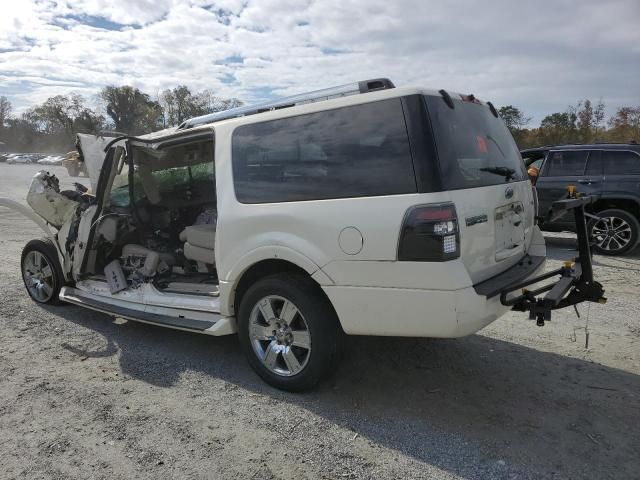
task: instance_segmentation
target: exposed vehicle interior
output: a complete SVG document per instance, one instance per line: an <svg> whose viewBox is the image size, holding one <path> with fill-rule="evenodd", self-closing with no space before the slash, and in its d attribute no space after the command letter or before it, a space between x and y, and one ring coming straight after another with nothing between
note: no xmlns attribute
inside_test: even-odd
<svg viewBox="0 0 640 480"><path fill-rule="evenodd" d="M94 222L96 226L84 271L94 278L106 278L113 293L151 281L159 289L166 292L205 295L217 295L217 274L215 264L215 238L217 211L215 183L213 138L158 149L129 144L127 153L120 146L113 158L113 165L102 202L102 211Z"/></svg>

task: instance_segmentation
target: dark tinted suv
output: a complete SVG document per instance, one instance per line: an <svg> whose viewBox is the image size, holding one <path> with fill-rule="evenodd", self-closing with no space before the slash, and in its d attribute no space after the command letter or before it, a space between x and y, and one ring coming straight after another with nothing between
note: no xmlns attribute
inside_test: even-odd
<svg viewBox="0 0 640 480"><path fill-rule="evenodd" d="M594 242L594 249L601 254L614 255L626 254L638 245L640 226L640 144L594 144L592 145L566 145L525 150L521 152L527 166L535 166L540 170L536 184L539 202L539 215L546 213L554 201L566 196L567 185L574 185L577 191L586 195L598 195L598 199L591 208L591 216L588 227ZM554 222L543 224L543 229L551 231L566 230L573 230L572 218L565 216Z"/></svg>

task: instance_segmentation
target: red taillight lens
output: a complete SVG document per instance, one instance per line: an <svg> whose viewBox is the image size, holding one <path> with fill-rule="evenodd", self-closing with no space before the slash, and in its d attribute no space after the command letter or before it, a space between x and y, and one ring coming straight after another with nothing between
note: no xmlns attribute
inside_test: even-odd
<svg viewBox="0 0 640 480"><path fill-rule="evenodd" d="M454 205L450 203L439 203L412 207L405 215L401 231L398 252L398 261L444 261L458 258L460 254L458 222Z"/></svg>

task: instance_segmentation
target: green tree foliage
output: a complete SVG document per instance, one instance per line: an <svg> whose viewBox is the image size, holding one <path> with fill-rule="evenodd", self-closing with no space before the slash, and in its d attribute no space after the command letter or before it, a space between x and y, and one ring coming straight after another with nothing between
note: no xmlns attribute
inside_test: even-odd
<svg viewBox="0 0 640 480"><path fill-rule="evenodd" d="M172 89L167 89L160 94L160 101L163 111L164 126L175 126L190 118L225 110L241 106L242 102L236 98L227 99L216 96L210 90L206 90L193 94L186 86L182 85Z"/></svg>
<svg viewBox="0 0 640 480"><path fill-rule="evenodd" d="M635 107L620 107L610 119L608 123L610 128L608 132L612 141L625 142L632 140L640 141L640 106Z"/></svg>
<svg viewBox="0 0 640 480"><path fill-rule="evenodd" d="M11 116L12 109L11 102L5 97L0 97L0 141L7 144L6 149L12 151L55 152L60 153L74 149L75 133L96 133L106 130L115 130L124 133L135 135L147 133L158 130L166 126L176 125L191 117L215 112L242 105L241 101L235 98L226 99L216 96L209 90L193 93L185 85L166 90L159 96L159 101L152 100L150 96L131 86L106 86L97 96L101 105L97 108L91 108L85 98L79 94L57 95L49 98L44 102L29 109L18 117Z"/></svg>
<svg viewBox="0 0 640 480"><path fill-rule="evenodd" d="M523 140L522 138L525 132L524 130L526 126L531 121L531 117L526 117L520 109L512 105L508 105L500 108L498 113L512 133L517 143L521 143Z"/></svg>
<svg viewBox="0 0 640 480"><path fill-rule="evenodd" d="M217 96L210 89L192 93L187 86L181 85L160 93L156 102L148 95L133 86L109 86L102 89L98 96L102 104L98 109L90 107L86 99L78 94L60 95L54 96L28 110L18 117L12 115L12 104L6 97L0 97L0 141L6 143L5 149L15 151L64 152L73 149L75 133L92 133L113 129L125 133L137 135L176 125L191 117L217 112L240 106L242 102L236 98L224 98ZM605 122L605 105L601 98L596 102L586 99L568 106L565 111L552 113L544 117L538 127L530 128L531 118L516 106L507 104L499 109L500 116L511 131L520 148L569 143L614 142L640 141L640 106L625 106L618 108L615 114Z"/></svg>
<svg viewBox="0 0 640 480"><path fill-rule="evenodd" d="M156 130L162 127L162 110L159 103L151 100L149 96L138 89L130 86L108 86L101 89L100 96L105 104L106 113L112 120L116 130L121 133L136 135Z"/></svg>
<svg viewBox="0 0 640 480"><path fill-rule="evenodd" d="M552 113L543 118L538 128L524 128L530 121L518 108L511 105L500 108L499 112L520 148L527 148L548 145L579 143L616 142L640 141L640 107L621 107L605 124L605 104L601 98L596 102L586 99L578 102L574 105L569 105L565 111ZM529 120L523 123L522 118Z"/></svg>
<svg viewBox="0 0 640 480"><path fill-rule="evenodd" d="M22 114L20 118L9 118L5 121L6 125L1 131L2 141L6 142L12 150L65 151L73 148L75 133L94 133L100 130L104 123L104 117L87 106L85 98L78 94L52 96L41 104L33 107Z"/></svg>
<svg viewBox="0 0 640 480"><path fill-rule="evenodd" d="M12 109L12 105L10 101L4 96L0 96L0 132L3 129L11 114Z"/></svg>

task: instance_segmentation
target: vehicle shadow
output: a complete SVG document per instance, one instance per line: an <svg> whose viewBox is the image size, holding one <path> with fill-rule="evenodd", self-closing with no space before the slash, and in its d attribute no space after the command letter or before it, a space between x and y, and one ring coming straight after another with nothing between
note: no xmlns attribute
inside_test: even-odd
<svg viewBox="0 0 640 480"><path fill-rule="evenodd" d="M369 337L348 337L345 357L338 372L312 392L304 394L290 394L276 390L263 383L248 367L235 337L213 337L169 330L135 322L117 323L105 315L70 306L55 309L55 314L105 336L108 346L98 352L78 351L83 356L119 355L119 364L124 375L161 387L172 387L185 371L197 371L233 384L240 388L298 406L335 424L352 430L373 443L395 450L464 478L484 478L497 461L518 478L524 470L534 477L610 478L632 478L640 467L639 404L640 376L620 370L479 335L454 340Z"/></svg>
<svg viewBox="0 0 640 480"><path fill-rule="evenodd" d="M551 234L545 231L544 235L547 247L547 258L554 260L567 260L577 255L577 240L574 235L564 234ZM597 259L610 259L614 261L635 260L640 260L640 246L626 255L614 256L604 256L596 255ZM594 264L599 263L595 259ZM635 265L640 266L640 263Z"/></svg>

